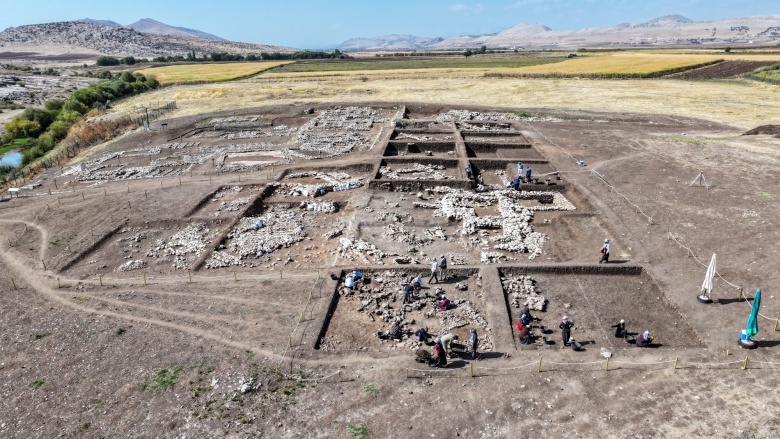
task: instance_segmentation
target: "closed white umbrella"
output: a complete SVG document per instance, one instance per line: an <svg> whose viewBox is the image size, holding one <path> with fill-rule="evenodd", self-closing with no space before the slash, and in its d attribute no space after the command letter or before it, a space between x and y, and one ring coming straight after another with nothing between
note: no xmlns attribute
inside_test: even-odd
<svg viewBox="0 0 780 439"><path fill-rule="evenodd" d="M713 282L714 276L716 272L716 254L713 254L711 260L707 269L700 293L697 297L699 301L704 303L708 303L712 302L710 297L713 287Z"/></svg>

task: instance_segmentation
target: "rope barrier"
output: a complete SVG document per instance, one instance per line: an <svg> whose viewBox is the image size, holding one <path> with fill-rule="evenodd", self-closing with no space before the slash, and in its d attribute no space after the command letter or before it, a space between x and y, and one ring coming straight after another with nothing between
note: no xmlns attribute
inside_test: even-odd
<svg viewBox="0 0 780 439"><path fill-rule="evenodd" d="M492 370L510 370L519 369L531 366L533 366L538 365L536 361L533 362L525 365L507 368L493 368L478 366L475 367L475 369Z"/></svg>
<svg viewBox="0 0 780 439"><path fill-rule="evenodd" d="M620 361L614 360L616 361L612 361L613 364L617 364L638 365L653 365L660 364L673 363L677 362L675 360L671 360L655 362L644 362L636 363ZM678 364L679 366L679 361Z"/></svg>
<svg viewBox="0 0 780 439"><path fill-rule="evenodd" d="M603 361L588 362L574 363L561 363L549 361L545 361L545 365L549 364L562 365L584 365L599 364L603 364Z"/></svg>

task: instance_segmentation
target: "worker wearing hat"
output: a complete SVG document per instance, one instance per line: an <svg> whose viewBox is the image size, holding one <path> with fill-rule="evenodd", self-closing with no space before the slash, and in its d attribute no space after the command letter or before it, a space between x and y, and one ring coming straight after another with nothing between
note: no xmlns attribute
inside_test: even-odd
<svg viewBox="0 0 780 439"><path fill-rule="evenodd" d="M608 263L609 261L610 244L610 240L609 239L605 239L604 243L601 249L601 255L602 255L600 260L599 263L603 262Z"/></svg>
<svg viewBox="0 0 780 439"><path fill-rule="evenodd" d="M564 315L560 324L559 327L562 331L562 340L564 346L569 346L569 342L571 337L571 330L574 325L567 315Z"/></svg>

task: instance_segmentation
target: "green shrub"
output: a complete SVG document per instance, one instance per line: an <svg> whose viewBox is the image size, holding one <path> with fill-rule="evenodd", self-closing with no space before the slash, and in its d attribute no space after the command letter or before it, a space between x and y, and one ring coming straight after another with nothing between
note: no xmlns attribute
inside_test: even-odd
<svg viewBox="0 0 780 439"><path fill-rule="evenodd" d="M113 66L118 65L120 64L120 60L116 58L108 56L102 56L98 58L97 57L96 64L98 66Z"/></svg>

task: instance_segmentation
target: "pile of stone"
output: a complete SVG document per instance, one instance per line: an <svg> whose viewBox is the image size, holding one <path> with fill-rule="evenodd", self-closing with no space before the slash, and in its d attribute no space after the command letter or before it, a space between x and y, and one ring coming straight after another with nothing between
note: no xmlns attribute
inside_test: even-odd
<svg viewBox="0 0 780 439"><path fill-rule="evenodd" d="M205 267L208 269L226 268L232 266L244 266L242 259L236 256L231 255L223 251L214 251L208 261L205 263Z"/></svg>
<svg viewBox="0 0 780 439"><path fill-rule="evenodd" d="M394 140L405 140L426 141L453 140L453 138L451 135L447 135L443 136L439 135L438 136L419 134L401 133L396 136Z"/></svg>
<svg viewBox="0 0 780 439"><path fill-rule="evenodd" d="M173 260L173 269L185 269L203 252L210 241L216 236L216 232L209 229L205 223L191 223L184 229L171 236L168 240L160 239L154 245L147 253L147 257L151 257L166 260Z"/></svg>
<svg viewBox="0 0 780 439"><path fill-rule="evenodd" d="M337 203L330 201L325 201L319 202L311 200L308 200L301 203L306 211L313 211L318 212L333 213L337 212L339 208Z"/></svg>
<svg viewBox="0 0 780 439"><path fill-rule="evenodd" d="M312 177L321 180L321 183L305 184L292 182L274 183L278 188L277 192L281 197L292 196L296 196L313 197L322 190L328 192L355 189L363 186L363 177L355 177L343 172L325 172L309 171L286 175L285 179L291 179Z"/></svg>
<svg viewBox="0 0 780 439"><path fill-rule="evenodd" d="M229 124L243 123L252 122L256 122L263 116L259 115L247 115L243 116L238 116L218 117L210 119L207 123L213 126Z"/></svg>
<svg viewBox="0 0 780 439"><path fill-rule="evenodd" d="M334 228L322 235L326 239L332 239L339 236L343 235L343 234L346 230L346 224L344 223L338 223L335 228Z"/></svg>
<svg viewBox="0 0 780 439"><path fill-rule="evenodd" d="M424 246L432 243L434 239L426 237L424 238L418 236L414 230L409 231L405 227L403 223L390 223L384 227L385 236L394 241L408 244L412 246Z"/></svg>
<svg viewBox="0 0 780 439"><path fill-rule="evenodd" d="M230 250L241 259L251 255L260 256L278 249L288 247L303 240L307 235L304 227L302 215L296 211L276 206L265 214L258 217L244 217L239 222L227 235L230 240Z"/></svg>
<svg viewBox="0 0 780 439"><path fill-rule="evenodd" d="M522 306L528 306L530 310L544 311L547 301L546 297L537 290L536 282L531 276L521 275L516 277L502 277L501 281L504 292L510 297L512 306L519 308Z"/></svg>
<svg viewBox="0 0 780 439"><path fill-rule="evenodd" d="M454 308L443 312L438 310L439 301L445 290L437 285L432 294L422 291L412 303L403 304L403 288L411 274L393 271L369 272L370 284L358 279L354 288L347 288L342 284L337 288L342 300L359 302L356 311L370 315L372 320L381 322L387 330L391 324L398 323L404 331L410 331L401 338L400 343L391 343L390 349L398 347L413 349L421 348L421 344L409 334L421 326L428 326L430 335L439 336L456 329L469 326L481 328L480 349L486 351L492 350L493 345L488 334L493 331L473 300L462 298L451 298ZM417 321L423 317L433 319L433 321ZM466 340L460 340L461 345Z"/></svg>
<svg viewBox="0 0 780 439"><path fill-rule="evenodd" d="M454 177L443 172L446 168L442 165L426 165L418 163L413 163L409 168L392 169L386 166L380 167L379 172L382 178L394 180L445 180L454 179Z"/></svg>
<svg viewBox="0 0 780 439"><path fill-rule="evenodd" d="M321 111L317 116L306 128L314 130L336 130L359 131L370 131L374 124L377 113L375 109L368 107L338 107ZM382 119L385 123L388 119Z"/></svg>
<svg viewBox="0 0 780 439"><path fill-rule="evenodd" d="M345 154L350 152L357 148L361 148L365 149L371 142L371 136L352 131L329 133L305 132L301 132L297 137L297 141L299 145L299 151L304 151L310 154L305 154L295 151L291 153L297 157L311 159L321 159L333 157Z"/></svg>
<svg viewBox="0 0 780 439"><path fill-rule="evenodd" d="M130 271L147 268L147 262L142 260L130 260L121 265L114 270L117 272L125 272Z"/></svg>
<svg viewBox="0 0 780 439"><path fill-rule="evenodd" d="M503 132L512 131L513 129L511 125L507 123L488 124L474 123L470 123L462 122L458 124L462 131L477 132Z"/></svg>
<svg viewBox="0 0 780 439"><path fill-rule="evenodd" d="M472 120L491 121L515 121L521 119L517 116L505 113L489 112L485 113L469 111L470 110L450 110L446 113L440 114L435 119L440 122L449 121L468 121Z"/></svg>
<svg viewBox="0 0 780 439"><path fill-rule="evenodd" d="M383 258L396 256L400 255L393 253L386 253L381 250L372 244L369 243L364 240L353 237L351 239L346 237L340 237L340 247L338 251L339 255L344 258L351 258L351 256L357 257L363 264L370 264L373 262L369 260L368 256L370 256L374 259L373 263L380 265L384 265Z"/></svg>

